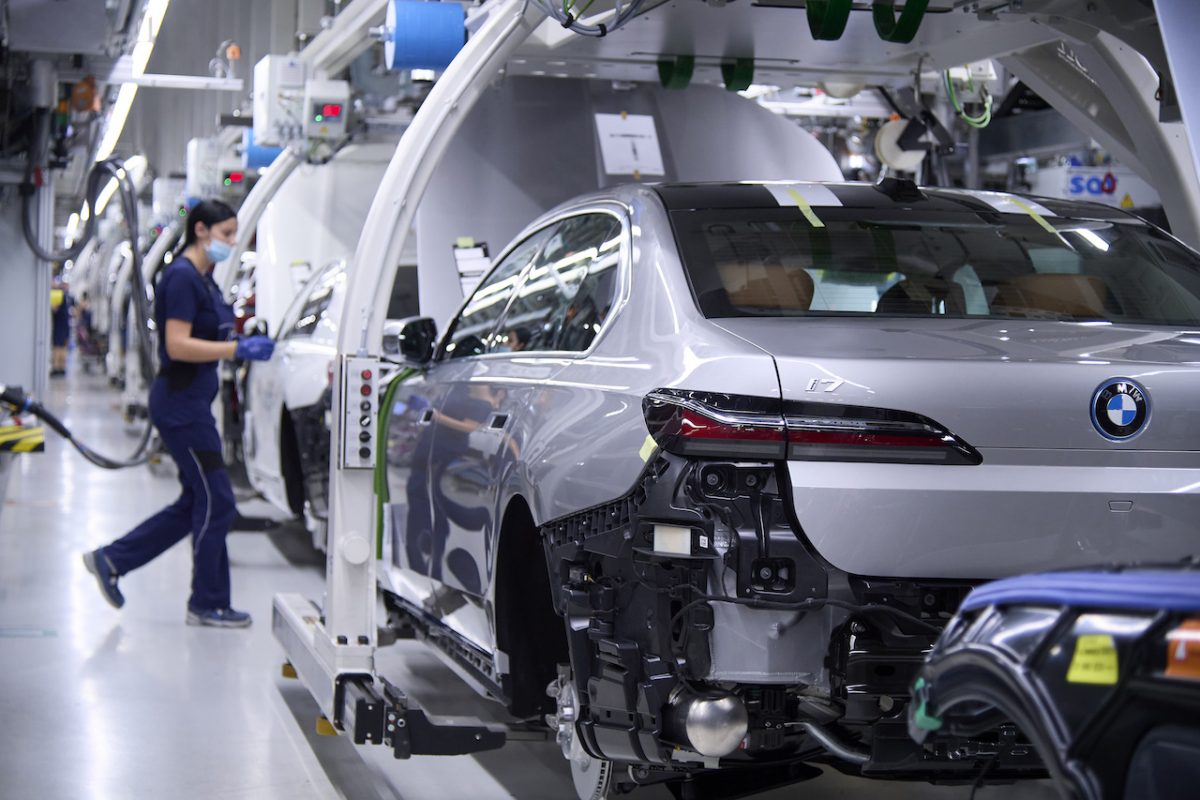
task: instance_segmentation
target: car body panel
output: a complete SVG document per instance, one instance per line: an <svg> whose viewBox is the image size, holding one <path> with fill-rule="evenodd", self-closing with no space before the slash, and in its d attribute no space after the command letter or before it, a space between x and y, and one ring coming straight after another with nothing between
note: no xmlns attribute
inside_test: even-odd
<svg viewBox="0 0 1200 800"><path fill-rule="evenodd" d="M282 454L283 415L308 409L321 404L329 386L329 366L336 355L337 320L340 315L345 289L345 262L336 260L314 273L286 311L274 336L277 346L271 360L250 364L246 381L245 425L243 435L243 449L248 477L252 485L270 503L285 512L291 512ZM308 298L323 281L329 283L332 293L326 310L305 335L295 335L295 329ZM306 441L308 432L296 431L297 443ZM305 421L314 415L304 414Z"/></svg>

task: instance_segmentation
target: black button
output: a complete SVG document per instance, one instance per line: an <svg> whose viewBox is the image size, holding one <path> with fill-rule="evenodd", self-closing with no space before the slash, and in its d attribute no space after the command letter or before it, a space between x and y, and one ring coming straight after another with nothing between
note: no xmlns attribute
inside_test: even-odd
<svg viewBox="0 0 1200 800"><path fill-rule="evenodd" d="M367 459L371 456L371 451L369 447L364 447L359 449L359 454L362 459Z"/></svg>
<svg viewBox="0 0 1200 800"><path fill-rule="evenodd" d="M362 431L359 436L361 442L369 442L371 438L371 434L366 431Z"/></svg>
<svg viewBox="0 0 1200 800"><path fill-rule="evenodd" d="M372 407L370 401L364 400L360 405L360 409L365 412L371 411Z"/></svg>
<svg viewBox="0 0 1200 800"><path fill-rule="evenodd" d="M371 417L367 415L360 416L360 427L369 427L371 424Z"/></svg>

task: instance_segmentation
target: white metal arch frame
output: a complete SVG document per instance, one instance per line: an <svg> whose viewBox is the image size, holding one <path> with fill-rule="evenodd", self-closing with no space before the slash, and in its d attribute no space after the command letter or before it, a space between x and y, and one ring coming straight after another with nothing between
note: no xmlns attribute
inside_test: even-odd
<svg viewBox="0 0 1200 800"><path fill-rule="evenodd" d="M369 27L382 23L388 0L355 0L336 17L329 28L318 35L299 55L299 59L307 63L314 74L321 76L335 74L346 68L351 61L373 44L368 34ZM214 277L223 294L227 297L236 277L238 265L267 206L287 179L304 160L300 146L285 148L247 195L238 211L239 238L229 259L217 265Z"/></svg>
<svg viewBox="0 0 1200 800"><path fill-rule="evenodd" d="M348 358L377 357L389 292L380 289L398 261L422 195L449 141L492 79L544 16L524 0L502 0L484 11L488 15L434 87L400 141L371 206L348 275L345 321L339 333L334 386L346 386ZM276 598L273 627L304 683L331 719L336 717L334 683L340 674L372 674L376 631L373 471L364 469L344 469L339 460L344 423L342 392L334 391L332 440L336 456L331 463L327 589L322 621L313 620L305 599L282 594Z"/></svg>

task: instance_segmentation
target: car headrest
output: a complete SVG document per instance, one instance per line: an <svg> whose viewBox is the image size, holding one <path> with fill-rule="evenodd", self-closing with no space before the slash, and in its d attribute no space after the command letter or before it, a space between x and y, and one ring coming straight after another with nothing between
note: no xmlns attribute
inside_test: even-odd
<svg viewBox="0 0 1200 800"><path fill-rule="evenodd" d="M965 293L960 285L942 280L931 282L915 280L903 280L889 288L879 299L874 312L884 314L911 314L915 315L948 314L965 314ZM936 304L940 301L944 303L944 311Z"/></svg>
<svg viewBox="0 0 1200 800"><path fill-rule="evenodd" d="M1073 274L1026 274L1014 278L1000 288L992 302L993 308L1005 307L1014 311L1032 310L1078 317L1107 317L1105 307L1108 297L1108 289L1101 277Z"/></svg>
<svg viewBox="0 0 1200 800"><path fill-rule="evenodd" d="M730 303L736 307L747 307L787 311L806 311L810 308L814 293L814 281L807 271L798 267L792 268L779 264L748 263L732 261L719 264L718 271L722 284L728 295Z"/></svg>

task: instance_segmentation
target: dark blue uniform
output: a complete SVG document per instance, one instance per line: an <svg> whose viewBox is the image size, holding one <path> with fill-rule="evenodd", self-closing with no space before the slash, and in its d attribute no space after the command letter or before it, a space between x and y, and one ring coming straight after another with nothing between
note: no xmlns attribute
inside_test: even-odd
<svg viewBox="0 0 1200 800"><path fill-rule="evenodd" d="M183 490L178 500L102 550L118 573L122 575L152 560L191 532L194 564L190 607L194 609L221 609L230 608L230 580L225 538L236 514L235 497L221 454L221 441L210 409L219 387L218 362L194 363L172 361L165 350L166 320L180 320L192 323L192 337L220 342L232 338L234 322L232 307L226 304L210 274L201 274L187 258L178 258L164 272L156 289L155 318L160 335L160 371L150 390L149 414L177 465Z"/></svg>

